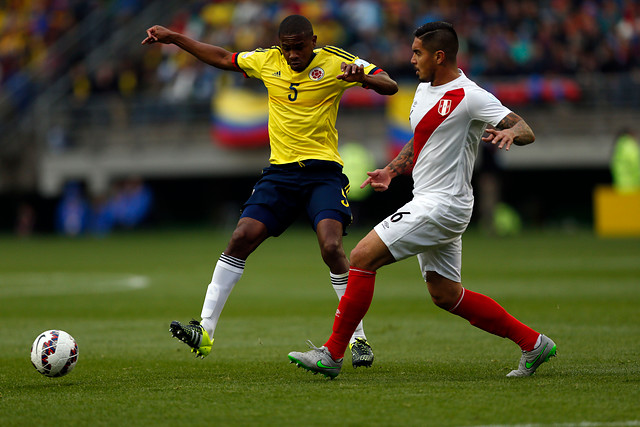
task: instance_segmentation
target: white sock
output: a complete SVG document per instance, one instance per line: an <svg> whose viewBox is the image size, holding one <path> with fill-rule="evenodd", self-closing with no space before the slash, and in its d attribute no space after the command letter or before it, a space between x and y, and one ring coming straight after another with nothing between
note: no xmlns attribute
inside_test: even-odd
<svg viewBox="0 0 640 427"><path fill-rule="evenodd" d="M332 285L339 299L344 295L346 290L348 278L348 272L341 274L335 274L330 272L330 276ZM362 319L359 323L350 340L350 344L354 342L356 338L362 338L366 340L366 337L363 328L363 324Z"/></svg>
<svg viewBox="0 0 640 427"><path fill-rule="evenodd" d="M226 255L223 253L220 257L213 272L212 279L208 286L201 314L202 319L201 324L212 339L219 318L227 299L231 292L234 286L240 279L243 273L246 261Z"/></svg>

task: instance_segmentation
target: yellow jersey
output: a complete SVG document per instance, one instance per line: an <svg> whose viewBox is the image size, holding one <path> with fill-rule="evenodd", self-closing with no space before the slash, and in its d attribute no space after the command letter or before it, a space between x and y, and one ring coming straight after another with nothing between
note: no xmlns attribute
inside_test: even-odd
<svg viewBox="0 0 640 427"><path fill-rule="evenodd" d="M314 55L306 70L299 72L293 71L287 63L280 48L275 46L267 49L257 49L253 51L234 53L235 64L246 76L262 80L268 92L268 105L269 115L268 128L271 152L270 163L275 164L293 163L312 159L332 161L344 165L338 151L338 133L335 126L340 99L345 90L359 83L345 81L337 78L341 73L341 62L363 65L365 74L375 74L383 70L339 48L330 46L314 49Z"/></svg>

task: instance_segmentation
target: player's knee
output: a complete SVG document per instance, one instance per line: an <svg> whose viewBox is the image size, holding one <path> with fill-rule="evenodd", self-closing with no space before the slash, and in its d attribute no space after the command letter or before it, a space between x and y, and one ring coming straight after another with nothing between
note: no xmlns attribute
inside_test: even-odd
<svg viewBox="0 0 640 427"><path fill-rule="evenodd" d="M459 299L462 291L462 287L460 283L452 281L432 272L427 272L427 286L432 300L435 305L445 310L449 310L455 306Z"/></svg>
<svg viewBox="0 0 640 427"><path fill-rule="evenodd" d="M328 239L321 243L320 247L322 256L324 260L331 259L338 257L344 257L344 251L340 240Z"/></svg>
<svg viewBox="0 0 640 427"><path fill-rule="evenodd" d="M455 299L453 300L451 299L449 295L441 294L431 294L431 298L434 304L440 308L445 310L449 310L453 307L455 303Z"/></svg>
<svg viewBox="0 0 640 427"><path fill-rule="evenodd" d="M252 236L256 233L252 233L248 228L244 227L237 227L232 234L230 241L230 245L235 247L240 246L244 246L249 243L253 240Z"/></svg>
<svg viewBox="0 0 640 427"><path fill-rule="evenodd" d="M371 258L368 252L365 248L358 244L351 252L349 257L351 266L357 268L368 270L372 270L371 262Z"/></svg>
<svg viewBox="0 0 640 427"><path fill-rule="evenodd" d="M225 254L242 259L246 259L267 237L266 227L254 227L241 224L233 232L230 240L225 252Z"/></svg>

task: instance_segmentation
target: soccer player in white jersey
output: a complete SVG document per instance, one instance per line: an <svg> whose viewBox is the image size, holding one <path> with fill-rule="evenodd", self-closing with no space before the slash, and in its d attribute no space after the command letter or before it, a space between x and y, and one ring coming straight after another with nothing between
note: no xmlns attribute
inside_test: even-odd
<svg viewBox="0 0 640 427"><path fill-rule="evenodd" d="M248 77L260 79L268 90L269 112L270 166L265 169L252 194L243 207L241 217L226 248L218 260L206 293L201 313L202 322L194 320L187 325L174 320L169 327L172 334L190 347L198 358L210 354L215 330L228 296L243 274L246 259L267 237L280 235L301 214L307 217L317 235L322 257L329 269L331 282L339 299L345 291L349 265L342 244L342 236L351 221L351 212L347 196L349 188L348 179L342 172L343 162L338 151L338 135L335 126L339 102L346 89L359 85L385 95L397 93L397 84L381 69L337 47L329 46L318 48L311 23L301 15L290 15L282 21L279 28L280 45L248 52L230 52L220 47L200 42L160 26L150 27L142 44L163 43L176 45L208 64L224 70L242 72ZM361 325L351 338L352 366L371 366L374 356Z"/></svg>
<svg viewBox="0 0 640 427"><path fill-rule="evenodd" d="M556 354L556 345L552 340L518 321L490 297L463 288L461 281L461 237L469 223L473 209L472 172L480 141L497 145L501 149L509 150L514 145L531 144L536 137L523 119L505 107L492 95L467 78L457 65L458 38L451 24L444 22L432 22L419 27L414 34L412 63L420 80L410 112L410 120L414 135L395 159L384 168L368 173L369 177L361 186L371 185L376 191L385 191L394 177L403 174L411 174L414 182L413 199L381 222L357 244L350 255L350 268L346 293L341 299L335 316L332 335L323 347L317 348L310 343L311 351L289 353L290 361L308 370L333 378L340 373L342 358L352 332L369 308L372 299L376 272L380 267L416 255L433 302L439 307L468 320L472 325L493 334L511 339L522 351L519 367L506 375L510 377L531 376L540 365Z"/></svg>

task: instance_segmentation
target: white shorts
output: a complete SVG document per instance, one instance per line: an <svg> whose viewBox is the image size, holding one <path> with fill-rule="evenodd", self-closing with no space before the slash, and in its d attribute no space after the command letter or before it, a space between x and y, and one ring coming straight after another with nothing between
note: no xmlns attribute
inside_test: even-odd
<svg viewBox="0 0 640 427"><path fill-rule="evenodd" d="M461 283L462 235L470 220L472 208L462 208L449 205L426 198L412 200L373 228L397 261L417 255L423 277L426 282L426 271L434 271L451 280Z"/></svg>

